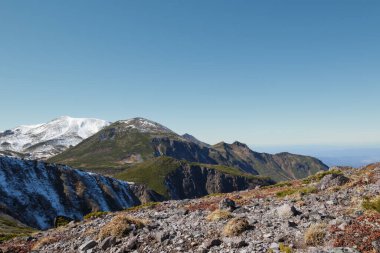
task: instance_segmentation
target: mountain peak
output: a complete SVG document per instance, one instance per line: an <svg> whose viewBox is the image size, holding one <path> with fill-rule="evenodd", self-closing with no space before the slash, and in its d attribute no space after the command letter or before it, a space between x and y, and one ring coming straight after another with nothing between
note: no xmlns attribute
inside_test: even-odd
<svg viewBox="0 0 380 253"><path fill-rule="evenodd" d="M249 149L249 147L245 144L238 141L236 141L232 143L233 146L237 146L237 147Z"/></svg>
<svg viewBox="0 0 380 253"><path fill-rule="evenodd" d="M148 133L174 133L173 131L166 127L156 122L140 117L130 119L117 121L117 123L122 123L125 127L138 130L139 132Z"/></svg>
<svg viewBox="0 0 380 253"><path fill-rule="evenodd" d="M182 134L182 137L189 141L197 144L201 146L211 147L210 146L210 145L199 140L195 137L194 136L187 133L186 132L183 136Z"/></svg>

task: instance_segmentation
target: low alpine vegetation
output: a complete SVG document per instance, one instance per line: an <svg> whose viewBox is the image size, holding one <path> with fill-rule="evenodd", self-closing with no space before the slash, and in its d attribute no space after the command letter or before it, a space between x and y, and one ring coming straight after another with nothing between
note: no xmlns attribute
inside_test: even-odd
<svg viewBox="0 0 380 253"><path fill-rule="evenodd" d="M305 244L309 246L317 246L323 244L323 241L326 235L326 225L321 223L316 223L318 224L313 224L307 229L305 234L304 237Z"/></svg>
<svg viewBox="0 0 380 253"><path fill-rule="evenodd" d="M289 188L285 190L277 192L276 195L278 197L283 197L296 194L300 194L302 196L314 193L318 192L316 191L318 190L314 187L304 187L297 189Z"/></svg>
<svg viewBox="0 0 380 253"><path fill-rule="evenodd" d="M362 207L366 210L372 210L377 212L380 213L380 196L379 196L372 199L365 199L362 204Z"/></svg>
<svg viewBox="0 0 380 253"><path fill-rule="evenodd" d="M231 213L231 212L224 210L217 209L208 215L206 219L209 221L216 221L229 219L233 217Z"/></svg>
<svg viewBox="0 0 380 253"><path fill-rule="evenodd" d="M84 218L85 220L90 219L92 219L102 217L106 215L107 214L109 213L106 211L95 211L97 212L92 212L84 216Z"/></svg>
<svg viewBox="0 0 380 253"><path fill-rule="evenodd" d="M230 220L225 226L223 230L223 235L226 236L237 236L241 234L243 232L249 229L250 226L248 221L246 218L242 218L238 217Z"/></svg>
<svg viewBox="0 0 380 253"><path fill-rule="evenodd" d="M122 213L117 215L110 221L110 222L103 227L101 229L99 233L98 238L102 240L109 236L122 237L127 235L134 229L140 229L144 227L148 222L149 221L137 218Z"/></svg>
<svg viewBox="0 0 380 253"><path fill-rule="evenodd" d="M160 202L150 202L136 206L125 209L125 211L131 212L140 210L141 209L148 208L152 208L156 207L159 203Z"/></svg>

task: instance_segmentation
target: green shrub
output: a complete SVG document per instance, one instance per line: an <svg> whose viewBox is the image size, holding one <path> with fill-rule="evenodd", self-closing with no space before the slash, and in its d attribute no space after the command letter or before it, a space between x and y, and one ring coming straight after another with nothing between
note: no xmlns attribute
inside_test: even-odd
<svg viewBox="0 0 380 253"><path fill-rule="evenodd" d="M380 213L380 196L377 197L372 199L365 199L362 204L362 207L366 210L372 210L376 211Z"/></svg>
<svg viewBox="0 0 380 253"><path fill-rule="evenodd" d="M280 191L276 193L276 196L279 197L284 197L290 195L292 195L298 192L298 190L296 189L285 189L287 190Z"/></svg>
<svg viewBox="0 0 380 253"><path fill-rule="evenodd" d="M282 243L281 244L280 242L279 247L280 252L287 253L291 253L292 251L292 249L288 246L287 246Z"/></svg>
<svg viewBox="0 0 380 253"><path fill-rule="evenodd" d="M313 187L303 187L305 188L301 188L299 191L300 194L302 195L306 195L310 194L315 193L317 192L317 188Z"/></svg>
<svg viewBox="0 0 380 253"><path fill-rule="evenodd" d="M95 211L97 212L92 212L85 215L84 218L86 220L88 219L101 217L109 213L106 211Z"/></svg>
<svg viewBox="0 0 380 253"><path fill-rule="evenodd" d="M17 236L20 236L17 234L0 234L0 243L11 239Z"/></svg>
<svg viewBox="0 0 380 253"><path fill-rule="evenodd" d="M317 192L317 189L314 187L306 187L297 189L291 188L289 188L282 191L277 192L276 195L278 197L283 197L299 193L300 194L303 196L306 195Z"/></svg>
<svg viewBox="0 0 380 253"><path fill-rule="evenodd" d="M292 183L285 181L284 182L280 182L273 185L265 186L261 188L265 189L278 188L283 187L292 186Z"/></svg>
<svg viewBox="0 0 380 253"><path fill-rule="evenodd" d="M154 208L157 204L158 206L159 202L150 202L140 205L132 207L125 209L125 211L134 211L139 210L145 208Z"/></svg>
<svg viewBox="0 0 380 253"><path fill-rule="evenodd" d="M71 220L72 219L68 219L62 216L58 216L57 218L56 216L55 222L55 226L56 228L67 225Z"/></svg>

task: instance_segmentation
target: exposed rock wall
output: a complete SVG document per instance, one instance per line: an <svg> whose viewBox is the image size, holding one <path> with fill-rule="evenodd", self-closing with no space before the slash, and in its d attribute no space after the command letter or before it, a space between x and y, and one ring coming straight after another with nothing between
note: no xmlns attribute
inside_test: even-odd
<svg viewBox="0 0 380 253"><path fill-rule="evenodd" d="M195 165L186 165L169 174L166 178L165 182L169 192L170 197L173 199L179 199L194 198L203 196L214 193L225 193L255 188L257 186L263 186L272 184L274 182L268 179L254 178L249 178L241 176L230 175L217 170Z"/></svg>
<svg viewBox="0 0 380 253"><path fill-rule="evenodd" d="M45 229L52 227L56 216L65 216L74 219L82 219L85 214L94 211L112 211L121 210L141 203L139 197L145 195L154 199L155 195L143 188L135 186L131 190L131 185L125 182L96 174L88 173L65 166L52 164L36 161L24 160L2 156L0 156L0 211L1 211L34 228Z"/></svg>

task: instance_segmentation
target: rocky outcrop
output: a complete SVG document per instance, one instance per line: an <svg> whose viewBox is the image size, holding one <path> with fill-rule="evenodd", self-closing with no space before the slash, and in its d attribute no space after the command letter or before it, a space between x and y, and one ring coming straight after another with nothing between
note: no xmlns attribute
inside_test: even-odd
<svg viewBox="0 0 380 253"><path fill-rule="evenodd" d="M264 186L273 184L273 180L253 176L251 177L229 174L222 171L203 166L197 165L185 164L167 175L165 181L169 195L171 199L179 199L194 198L203 196L214 193L225 193L250 189L260 186Z"/></svg>
<svg viewBox="0 0 380 253"><path fill-rule="evenodd" d="M141 184L132 184L129 186L134 195L139 199L142 204L150 202L161 201L165 200L165 198L161 195L154 191L150 189L146 186Z"/></svg>
<svg viewBox="0 0 380 253"><path fill-rule="evenodd" d="M340 186L346 184L349 180L350 179L345 176L340 174L331 174L324 176L318 185L318 187L320 190L324 190L328 188L333 187Z"/></svg>
<svg viewBox="0 0 380 253"><path fill-rule="evenodd" d="M149 198L155 200L157 195L154 193L138 186L131 186L129 183L92 173L88 173L65 166L45 163L40 161L24 160L1 156L0 161L0 211L11 216L25 224L35 228L44 229L51 228L54 224L54 219L58 216L64 216L76 220L82 219L85 214L95 211L112 211L121 210L141 203L139 197L144 196L144 202Z"/></svg>
<svg viewBox="0 0 380 253"><path fill-rule="evenodd" d="M183 160L181 159L191 162L197 162L209 164L218 164L218 160L225 160L217 154L216 155L215 159L211 157L212 150L205 146L201 146L196 143L186 141L179 139L175 139L167 137L157 137L152 139L152 145L154 149L154 156L167 156L172 157L176 159Z"/></svg>

